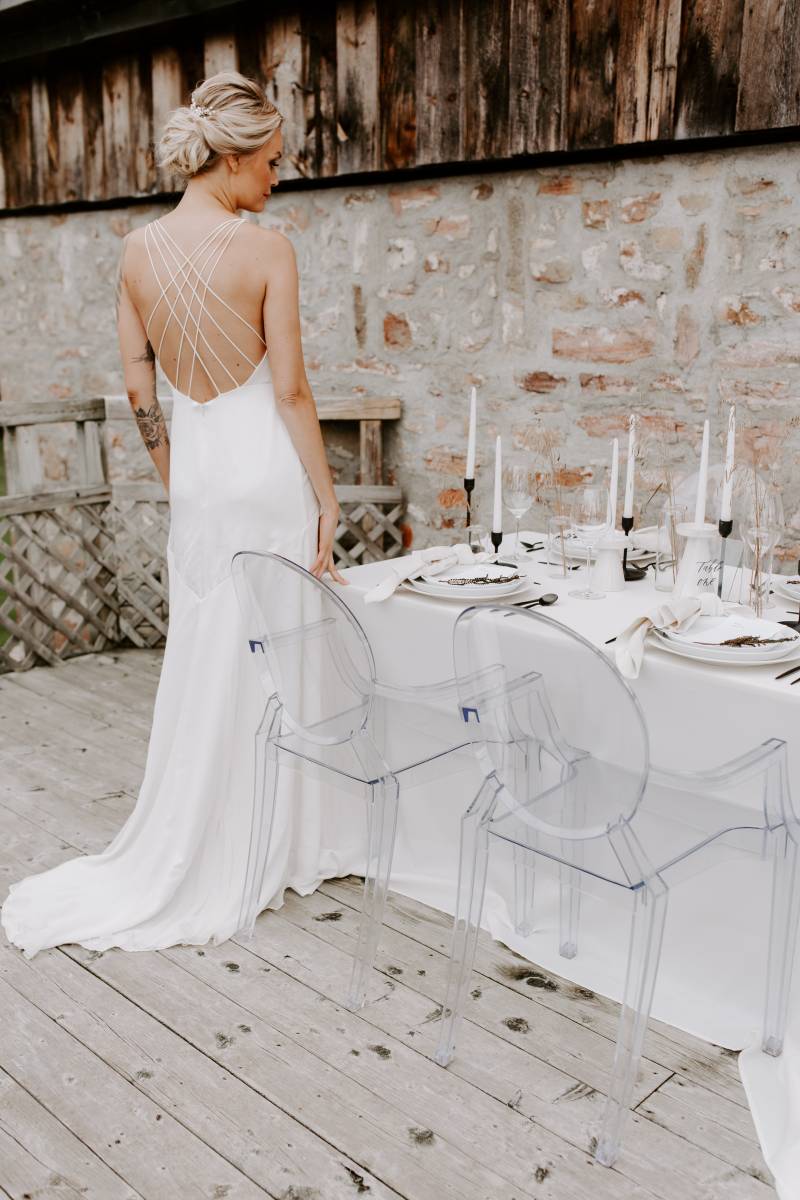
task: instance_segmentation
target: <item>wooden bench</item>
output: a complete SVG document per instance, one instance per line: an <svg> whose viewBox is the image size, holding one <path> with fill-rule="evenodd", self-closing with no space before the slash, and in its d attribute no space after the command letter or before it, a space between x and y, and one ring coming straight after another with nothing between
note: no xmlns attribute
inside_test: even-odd
<svg viewBox="0 0 800 1200"><path fill-rule="evenodd" d="M8 495L0 498L0 674L122 644L151 647L164 641L168 619L168 584L165 555L170 509L161 482L152 476L136 482L109 481L110 444L115 428L134 424L127 396L110 396L84 401L43 402L28 410L0 403L0 434L5 458ZM383 422L401 418L401 401L394 397L347 397L324 395L316 397L321 422L357 422L359 427L359 482L335 487L342 511L335 541L335 559L344 566L396 556L402 549L402 490L383 484ZM46 484L39 441L42 426L69 425L77 447L76 461L70 464L75 483L57 488ZM160 399L167 421L171 414L171 399Z"/></svg>

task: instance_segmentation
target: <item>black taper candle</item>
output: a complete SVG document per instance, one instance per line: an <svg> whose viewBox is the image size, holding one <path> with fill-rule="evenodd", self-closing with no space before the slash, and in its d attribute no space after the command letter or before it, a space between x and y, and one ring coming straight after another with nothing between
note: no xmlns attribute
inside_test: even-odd
<svg viewBox="0 0 800 1200"><path fill-rule="evenodd" d="M475 478L465 477L463 482L467 500L466 517L466 528L469 528L471 524L471 517L472 503L471 496L475 486Z"/></svg>
<svg viewBox="0 0 800 1200"><path fill-rule="evenodd" d="M629 566L627 562L628 549L627 542L628 537L634 525L634 517L623 515L621 519L621 526L626 538L626 545L623 554L623 574L625 581L634 581L644 579L646 572L642 569L635 566Z"/></svg>
<svg viewBox="0 0 800 1200"><path fill-rule="evenodd" d="M720 519L718 523L718 529L722 542L718 573L718 584L717 593L719 598L722 599L725 560L726 554L726 540L731 534L733 527L733 519L725 520Z"/></svg>

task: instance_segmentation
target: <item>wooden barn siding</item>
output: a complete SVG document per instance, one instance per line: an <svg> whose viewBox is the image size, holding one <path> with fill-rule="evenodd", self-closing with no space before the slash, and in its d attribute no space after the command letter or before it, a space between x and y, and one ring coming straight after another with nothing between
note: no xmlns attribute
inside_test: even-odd
<svg viewBox="0 0 800 1200"><path fill-rule="evenodd" d="M293 10L251 5L147 31L121 46L119 39L52 55L46 63L9 72L0 100L0 209L171 192L176 185L154 162L153 140L167 114L202 76L231 65L262 80L285 116L285 178L322 178L440 163L505 159L520 155L702 137L800 125L800 0L379 0L344 0L324 6L297 0Z"/></svg>

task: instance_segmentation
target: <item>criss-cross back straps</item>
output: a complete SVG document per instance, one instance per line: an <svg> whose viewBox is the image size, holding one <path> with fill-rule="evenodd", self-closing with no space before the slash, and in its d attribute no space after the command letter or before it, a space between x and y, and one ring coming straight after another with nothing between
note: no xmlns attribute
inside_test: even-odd
<svg viewBox="0 0 800 1200"><path fill-rule="evenodd" d="M267 346L261 333L222 298L210 284L213 273L240 225L245 223L242 218L233 217L225 219L209 232L189 254L183 252L159 220L145 226L145 242L149 260L161 294L152 308L146 324L148 338L153 317L163 303L168 310L155 355L159 360L165 337L172 321L181 328L176 359L176 386L179 386L182 352L187 341L192 357L186 393L190 395L196 362L198 363L218 395L222 394L199 348L200 341L236 387L237 380L210 344L201 327L201 320L205 315L228 342L254 369L257 365L219 323L207 306L207 296L211 296L257 336L262 344ZM154 261L154 252L160 261L161 272Z"/></svg>

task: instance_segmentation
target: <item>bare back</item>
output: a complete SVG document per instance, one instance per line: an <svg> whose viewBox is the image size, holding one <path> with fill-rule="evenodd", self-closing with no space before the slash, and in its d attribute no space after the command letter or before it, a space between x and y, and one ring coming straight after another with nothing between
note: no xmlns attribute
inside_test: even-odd
<svg viewBox="0 0 800 1200"><path fill-rule="evenodd" d="M201 404L244 385L266 355L263 316L265 289L264 272L254 267L252 235L254 231L243 218L233 216L192 229L176 220L155 220L132 234L125 259L125 282L145 330L150 347L167 379L178 392Z"/></svg>

